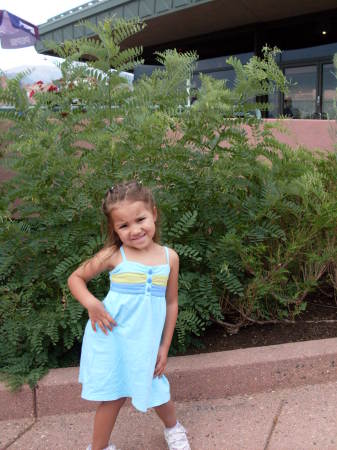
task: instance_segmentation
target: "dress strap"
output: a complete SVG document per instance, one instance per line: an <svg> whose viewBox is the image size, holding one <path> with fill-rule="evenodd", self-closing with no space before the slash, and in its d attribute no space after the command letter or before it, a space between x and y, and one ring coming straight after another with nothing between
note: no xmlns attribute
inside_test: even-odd
<svg viewBox="0 0 337 450"><path fill-rule="evenodd" d="M169 266L169 252L167 247L166 246L164 247L166 255L167 263Z"/></svg>
<svg viewBox="0 0 337 450"><path fill-rule="evenodd" d="M123 262L127 261L123 247L122 245L120 248L120 251L122 256Z"/></svg>

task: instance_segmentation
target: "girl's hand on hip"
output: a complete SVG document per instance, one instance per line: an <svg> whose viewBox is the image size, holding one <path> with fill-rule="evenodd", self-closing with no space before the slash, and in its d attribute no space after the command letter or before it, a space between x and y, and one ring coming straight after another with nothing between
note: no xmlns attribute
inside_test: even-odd
<svg viewBox="0 0 337 450"><path fill-rule="evenodd" d="M162 347L159 347L155 369L154 373L154 377L163 375L164 372L166 368L167 362L167 350Z"/></svg>
<svg viewBox="0 0 337 450"><path fill-rule="evenodd" d="M98 300L94 303L88 308L89 318L91 322L92 327L95 333L97 330L96 323L102 331L107 335L108 334L108 330L112 331L112 328L117 325L116 321L109 314L104 307L103 303Z"/></svg>

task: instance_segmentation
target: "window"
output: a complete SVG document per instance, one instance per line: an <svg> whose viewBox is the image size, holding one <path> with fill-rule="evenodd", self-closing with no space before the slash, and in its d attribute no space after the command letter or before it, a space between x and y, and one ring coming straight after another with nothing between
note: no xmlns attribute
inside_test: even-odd
<svg viewBox="0 0 337 450"><path fill-rule="evenodd" d="M336 94L337 82L336 71L333 64L323 64L322 67L322 118L332 119L336 119Z"/></svg>
<svg viewBox="0 0 337 450"><path fill-rule="evenodd" d="M283 115L295 118L315 118L317 111L317 69L316 65L286 68L285 73L286 78L292 83L288 93L284 98L283 105Z"/></svg>

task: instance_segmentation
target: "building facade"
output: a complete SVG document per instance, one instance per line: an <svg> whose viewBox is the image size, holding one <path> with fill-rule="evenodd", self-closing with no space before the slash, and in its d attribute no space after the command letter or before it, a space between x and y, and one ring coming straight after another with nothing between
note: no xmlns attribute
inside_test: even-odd
<svg viewBox="0 0 337 450"><path fill-rule="evenodd" d="M279 57L278 63L288 79L294 83L286 97L278 94L268 99L274 106L268 113L269 118L284 115L297 119L330 119L335 118L334 100L336 96L337 81L332 59L337 52L337 7L336 0L300 0L296 2L288 0L277 1L272 0L175 0L94 0L52 18L46 23L39 26L41 39L52 39L60 42L89 34L83 25L77 26L80 20L86 19L96 23L107 17L115 15L126 19L139 16L148 24L145 30L127 41L127 45L143 45L146 66L135 71L135 78L146 72L151 72L155 61L154 52L171 48L176 48L182 51L195 50L199 56L197 71L209 74L217 78L226 79L229 86L234 81L234 71L226 62L229 55L236 55L243 63L255 54L260 55L263 45L276 46L282 51ZM40 41L36 47L39 52L50 53Z"/></svg>

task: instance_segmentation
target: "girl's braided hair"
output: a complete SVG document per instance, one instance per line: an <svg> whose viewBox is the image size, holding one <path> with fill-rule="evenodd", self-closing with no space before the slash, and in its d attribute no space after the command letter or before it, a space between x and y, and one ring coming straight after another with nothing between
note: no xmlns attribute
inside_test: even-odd
<svg viewBox="0 0 337 450"><path fill-rule="evenodd" d="M118 203L125 201L135 202L140 201L144 203L152 213L156 205L151 190L143 186L141 182L135 181L127 181L113 186L107 190L103 200L102 207L103 212L107 220L107 237L105 247L114 247L121 248L122 243L117 233L115 232L111 213ZM157 243L159 239L158 232L158 227L156 226L155 234L153 239ZM158 215L157 217L157 221L156 225L158 224Z"/></svg>

